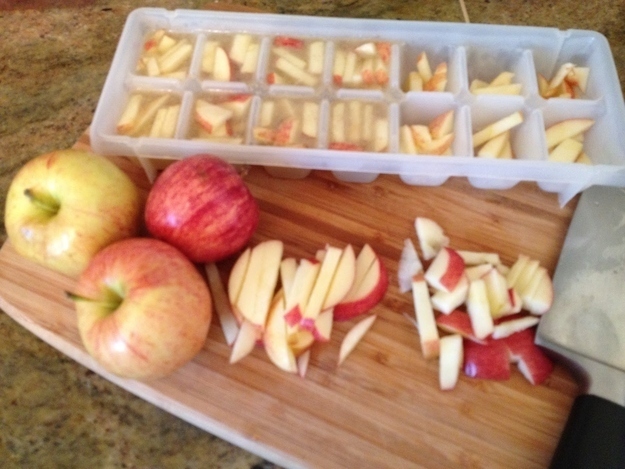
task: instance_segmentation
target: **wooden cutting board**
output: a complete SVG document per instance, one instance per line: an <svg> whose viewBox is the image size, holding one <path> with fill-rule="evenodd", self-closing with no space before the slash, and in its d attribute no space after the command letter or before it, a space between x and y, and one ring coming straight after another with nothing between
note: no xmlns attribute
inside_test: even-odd
<svg viewBox="0 0 625 469"><path fill-rule="evenodd" d="M204 349L191 363L165 379L147 383L119 379L105 372L90 358L80 343L73 306L63 293L74 286L74 280L49 271L18 256L7 241L0 251L0 307L20 324L63 353L129 391L187 421L248 450L285 466L335 467L514 468L546 468L578 388L567 371L559 366L544 385L533 387L515 369L511 380L500 382L474 380L463 376L453 392L438 391L438 361L425 361L421 354L416 330L403 313L414 314L410 295L398 293L396 274L403 238L416 239L412 222L417 215L432 217L444 227L455 248L496 251L508 265L522 252L536 258L553 271L576 200L560 209L556 197L524 182L507 191L474 190L466 181L453 179L439 187L411 187L394 176L381 176L370 184L345 183L326 172L314 172L302 180L272 178L262 167L244 168L244 179L261 206L261 221L253 242L275 237L284 241L286 255L309 256L328 242L339 247L351 242L357 250L367 242L381 255L389 271L391 283L383 302L372 311L380 316L369 333L339 369L336 365L340 341L353 323L336 324L330 344L315 344L306 379L279 371L259 348L237 365L228 365L229 350L217 321L212 326ZM139 165L127 158L113 158L144 190L150 187ZM76 147L89 148L85 134ZM229 267L222 264L224 277Z"/></svg>

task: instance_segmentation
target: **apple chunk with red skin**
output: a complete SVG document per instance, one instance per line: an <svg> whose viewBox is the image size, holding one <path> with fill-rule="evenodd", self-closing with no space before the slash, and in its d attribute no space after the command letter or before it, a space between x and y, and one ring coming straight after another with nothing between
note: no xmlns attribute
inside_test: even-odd
<svg viewBox="0 0 625 469"><path fill-rule="evenodd" d="M388 286L388 274L385 266L379 257L367 243L361 250L356 259L356 264L355 277L351 288L342 300L334 308L334 321L346 321L365 313L375 306L383 298Z"/></svg>
<svg viewBox="0 0 625 469"><path fill-rule="evenodd" d="M465 268L465 264L463 258L454 250L445 246L438 253L428 268L425 273L425 279L430 286L438 290L449 292L453 291L464 276Z"/></svg>
<svg viewBox="0 0 625 469"><path fill-rule="evenodd" d="M55 271L74 277L79 275L98 251L115 241L134 236L139 229L144 201L137 188L127 175L108 159L87 152L75 150L60 150L35 157L24 165L13 178L7 194L4 219L8 237L18 254Z"/></svg>
<svg viewBox="0 0 625 469"><path fill-rule="evenodd" d="M191 360L203 348L210 325L212 313L212 299L206 283L194 265L177 249L161 241L147 238L133 238L111 244L96 254L80 277L73 293L69 294L75 302L79 334L89 354L107 371L122 377L146 380L165 376Z"/></svg>
<svg viewBox="0 0 625 469"><path fill-rule="evenodd" d="M148 196L145 211L145 220L148 231L155 237L171 244L178 248L194 262L199 263L214 262L226 258L242 249L249 241L256 229L259 218L259 208L253 196L233 166L213 155L195 155L176 162L167 167L156 180Z"/></svg>

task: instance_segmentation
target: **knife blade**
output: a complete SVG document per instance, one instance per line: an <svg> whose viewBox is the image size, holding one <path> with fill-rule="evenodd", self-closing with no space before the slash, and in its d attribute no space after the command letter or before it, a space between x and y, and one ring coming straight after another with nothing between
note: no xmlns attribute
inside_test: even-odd
<svg viewBox="0 0 625 469"><path fill-rule="evenodd" d="M554 302L550 310L542 317L537 331L536 342L556 353L570 365L581 381L580 393L575 400L550 465L551 469L598 468L625 469L625 189L595 186L584 191L575 210L554 274Z"/></svg>

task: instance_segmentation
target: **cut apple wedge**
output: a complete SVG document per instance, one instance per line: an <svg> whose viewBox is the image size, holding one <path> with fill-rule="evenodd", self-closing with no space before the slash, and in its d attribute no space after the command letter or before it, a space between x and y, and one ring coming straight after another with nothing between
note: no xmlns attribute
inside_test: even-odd
<svg viewBox="0 0 625 469"><path fill-rule="evenodd" d="M305 258L300 261L294 276L291 287L286 291L285 300L285 315L288 325L293 326L297 324L301 321L304 308L307 303L316 281L319 271L321 267L321 263L315 259L309 259Z"/></svg>
<svg viewBox="0 0 625 469"><path fill-rule="evenodd" d="M355 276L353 285L345 296L334 308L334 321L343 321L348 320L365 313L375 306L383 298L388 286L388 276L386 268L379 257L367 243L361 250L356 259Z"/></svg>
<svg viewBox="0 0 625 469"><path fill-rule="evenodd" d="M339 352L338 365L340 366L345 360L350 353L354 350L357 345L372 326L378 316L373 315L361 320L349 330L342 341Z"/></svg>
<svg viewBox="0 0 625 469"><path fill-rule="evenodd" d="M326 247L321 266L309 297L302 312L302 318L299 324L304 328L311 331L314 330L315 321L323 308L326 297L329 291L336 271L343 253L342 249L330 246ZM349 280L353 281L353 274ZM345 291L349 290L346 287Z"/></svg>
<svg viewBox="0 0 625 469"><path fill-rule="evenodd" d="M428 268L425 273L425 279L430 287L446 292L453 291L464 276L465 267L464 260L455 250L448 247L443 247L437 254Z"/></svg>
<svg viewBox="0 0 625 469"><path fill-rule="evenodd" d="M510 378L511 374L508 346L502 341L498 340L492 340L485 344L479 344L465 339L464 344L464 360L463 367L465 375L469 377L478 379L501 380L506 380Z"/></svg>
<svg viewBox="0 0 625 469"><path fill-rule="evenodd" d="M298 373L301 378L305 378L310 360L311 350L306 350L297 357L297 367Z"/></svg>
<svg viewBox="0 0 625 469"><path fill-rule="evenodd" d="M450 241L440 226L436 222L431 219L423 217L417 217L415 220L415 228L423 258L427 261L433 259L442 248L448 246Z"/></svg>
<svg viewBox="0 0 625 469"><path fill-rule="evenodd" d="M462 276L454 288L449 291L437 290L431 297L432 306L435 310L445 314L449 314L466 301L468 293L469 284L469 280L466 275L462 275Z"/></svg>
<svg viewBox="0 0 625 469"><path fill-rule="evenodd" d="M262 337L262 327L251 322L246 319L244 319L241 324L239 331L233 345L230 357L230 363L233 364L239 361L251 353L257 343Z"/></svg>
<svg viewBox="0 0 625 469"><path fill-rule="evenodd" d="M264 326L277 283L283 251L283 242L276 240L269 240L261 243L252 248L242 281L239 293L233 306L248 321L262 328Z"/></svg>
<svg viewBox="0 0 625 469"><path fill-rule="evenodd" d="M331 308L321 312L316 319L314 325L313 336L316 341L324 342L328 342L330 340L333 327L334 317L333 309Z"/></svg>
<svg viewBox="0 0 625 469"><path fill-rule="evenodd" d="M553 370L554 366L552 361L535 343L535 328L528 328L495 342L501 342L506 345L511 362L516 363L518 369L531 384L536 385L543 383L549 376Z"/></svg>
<svg viewBox="0 0 625 469"><path fill-rule="evenodd" d="M454 118L455 114L454 110L450 110L446 112L439 115L431 121L428 126L432 139L436 140L441 138L447 135L452 133L454 126Z"/></svg>
<svg viewBox="0 0 625 469"><path fill-rule="evenodd" d="M217 313L223 334L227 343L230 347L235 341L239 331L239 321L235 316L222 281L217 266L213 263L205 264L205 269L207 276L209 287L212 297L214 308Z"/></svg>
<svg viewBox="0 0 625 469"><path fill-rule="evenodd" d="M322 310L333 308L344 299L352 287L356 278L356 258L354 250L350 243L342 251L339 260L337 264L322 306Z"/></svg>
<svg viewBox="0 0 625 469"><path fill-rule="evenodd" d="M208 133L213 132L213 130L222 126L233 116L233 111L218 105L214 104L202 99L197 99L195 107L195 119Z"/></svg>
<svg viewBox="0 0 625 469"><path fill-rule="evenodd" d="M450 390L454 388L458 382L460 371L462 367L464 359L462 335L457 334L445 336L440 339L439 375L439 385L441 390Z"/></svg>
<svg viewBox="0 0 625 469"><path fill-rule="evenodd" d="M281 290L274 298L270 309L265 327L262 336L264 348L270 360L279 368L290 373L296 373L298 370L295 356L288 341L287 330L287 326L284 317L284 294Z"/></svg>
<svg viewBox="0 0 625 469"><path fill-rule="evenodd" d="M420 260L416 249L411 239L408 238L404 240L404 245L401 254L398 267L398 281L400 293L405 293L411 290L412 286L412 280L414 276L423 271L423 266Z"/></svg>
<svg viewBox="0 0 625 469"><path fill-rule="evenodd" d="M457 309L446 315L438 315L436 319L436 323L439 328L444 331L453 334L459 334L463 337L471 341L482 344L487 344L487 339L479 339L475 336L469 315L464 311Z"/></svg>
<svg viewBox="0 0 625 469"><path fill-rule="evenodd" d="M417 325L420 338L421 349L424 356L427 360L439 356L439 335L426 281L422 274L418 274L413 280L412 289L412 293Z"/></svg>

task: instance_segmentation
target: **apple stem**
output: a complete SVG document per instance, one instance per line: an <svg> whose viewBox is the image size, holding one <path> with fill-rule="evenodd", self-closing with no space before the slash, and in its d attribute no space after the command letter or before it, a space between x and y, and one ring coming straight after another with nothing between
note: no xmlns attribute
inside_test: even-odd
<svg viewBox="0 0 625 469"><path fill-rule="evenodd" d="M83 301L88 302L97 303L101 305L106 309L110 311L114 311L122 303L122 299L118 297L111 301L103 301L97 300L80 295L69 291L65 291L66 297L72 301L76 302L77 301Z"/></svg>
<svg viewBox="0 0 625 469"><path fill-rule="evenodd" d="M24 189L24 195L30 199L32 203L39 207L41 209L51 214L56 214L60 208L60 203L54 197L47 193L37 191L31 188Z"/></svg>

